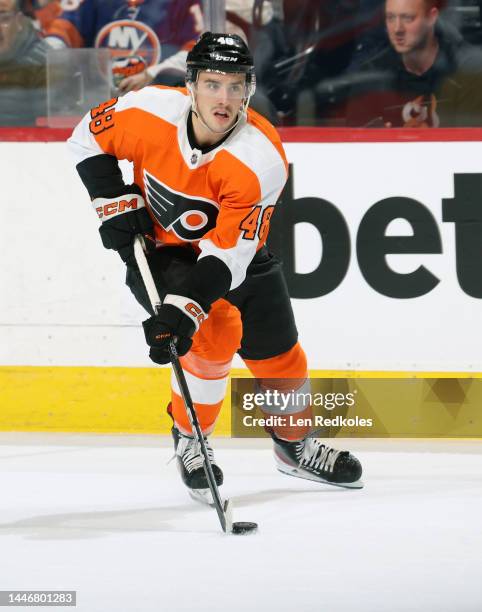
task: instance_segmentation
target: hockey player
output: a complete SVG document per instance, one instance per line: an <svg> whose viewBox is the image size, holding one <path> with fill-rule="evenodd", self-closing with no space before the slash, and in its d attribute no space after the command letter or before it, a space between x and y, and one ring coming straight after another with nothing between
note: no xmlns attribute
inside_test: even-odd
<svg viewBox="0 0 482 612"><path fill-rule="evenodd" d="M127 265L127 285L151 316L143 324L151 359L158 364L169 363L169 341L174 336L203 434L212 433L224 397L232 358L237 351L262 386L269 386L269 380L283 379L286 391L305 387L308 374L306 357L297 339L297 332L287 289L278 260L264 247L273 209L287 179L287 163L280 139L271 124L247 106L256 86L252 57L246 44L236 35L204 33L187 57L186 88L147 87L101 104L84 117L68 142L77 160L77 170L92 199L92 203L101 220L100 234L105 248L116 250ZM286 474L347 487L360 487L361 465L350 453L335 450L309 435L309 426L277 426L271 430L278 469ZM200 456L175 378L172 379L172 401L167 409L173 420L172 432L182 479L191 492L208 488ZM133 239L138 232L152 236L148 261L163 302L157 315L153 312L133 255ZM135 184L125 186L118 165L119 158L133 161ZM310 416L312 408L293 405L284 411L300 418ZM218 486L224 478L207 440Z"/></svg>

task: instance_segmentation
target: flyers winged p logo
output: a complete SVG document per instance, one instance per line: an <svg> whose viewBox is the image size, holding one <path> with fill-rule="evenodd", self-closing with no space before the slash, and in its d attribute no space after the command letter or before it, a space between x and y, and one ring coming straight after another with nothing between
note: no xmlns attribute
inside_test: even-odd
<svg viewBox="0 0 482 612"><path fill-rule="evenodd" d="M215 227L220 206L215 202L206 198L197 197L173 190L145 170L144 171L144 181L146 196L152 212L159 224L167 231L171 231L182 240L189 241L198 241L210 230Z"/></svg>

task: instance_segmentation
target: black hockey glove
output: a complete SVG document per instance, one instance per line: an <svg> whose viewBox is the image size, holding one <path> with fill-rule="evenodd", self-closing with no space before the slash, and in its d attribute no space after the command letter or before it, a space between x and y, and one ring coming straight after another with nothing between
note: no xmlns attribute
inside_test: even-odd
<svg viewBox="0 0 482 612"><path fill-rule="evenodd" d="M116 196L111 198L99 197L95 198L92 203L102 223L99 230L104 247L118 252L125 263L134 263L133 246L135 234L154 236L154 224L145 206L145 202L140 188L135 184L124 187Z"/></svg>
<svg viewBox="0 0 482 612"><path fill-rule="evenodd" d="M144 321L143 324L146 340L150 348L149 356L153 362L160 364L166 364L170 362L169 345L172 338L176 338L176 347L179 356L183 356L190 350L192 343L192 337L199 328L200 324L209 316L196 301L184 296L167 294L157 314Z"/></svg>

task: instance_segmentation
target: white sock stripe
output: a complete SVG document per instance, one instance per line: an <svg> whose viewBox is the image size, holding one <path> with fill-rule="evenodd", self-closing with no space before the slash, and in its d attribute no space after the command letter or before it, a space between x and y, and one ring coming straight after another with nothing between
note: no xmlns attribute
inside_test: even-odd
<svg viewBox="0 0 482 612"><path fill-rule="evenodd" d="M184 370L186 379L193 402L208 404L214 404L223 400L226 392L228 377L220 379L202 379ZM173 390L177 395L181 396L181 392L174 374L172 371L171 376L171 385Z"/></svg>

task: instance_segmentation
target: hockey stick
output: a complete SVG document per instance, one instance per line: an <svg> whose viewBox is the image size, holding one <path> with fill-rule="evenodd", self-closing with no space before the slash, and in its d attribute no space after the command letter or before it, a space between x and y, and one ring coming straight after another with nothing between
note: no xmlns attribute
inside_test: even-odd
<svg viewBox="0 0 482 612"><path fill-rule="evenodd" d="M232 503L228 498L223 504L212 469L201 428L200 427L183 370L180 364L174 338L170 343L169 350L171 362L181 393L191 425L193 434L201 450L203 458L203 466L219 520L224 533L244 534L255 531L257 527L256 523L232 522ZM161 302L144 251L144 241L141 235L135 237L134 252L136 261L153 309L157 315Z"/></svg>
<svg viewBox="0 0 482 612"><path fill-rule="evenodd" d="M232 518L232 504L228 498L223 504L212 469L205 444L203 435L200 427L184 373L180 364L174 340L171 340L169 349L171 362L181 393L191 425L193 433L200 447L204 459L203 465L217 514L224 532L232 532L233 527Z"/></svg>

